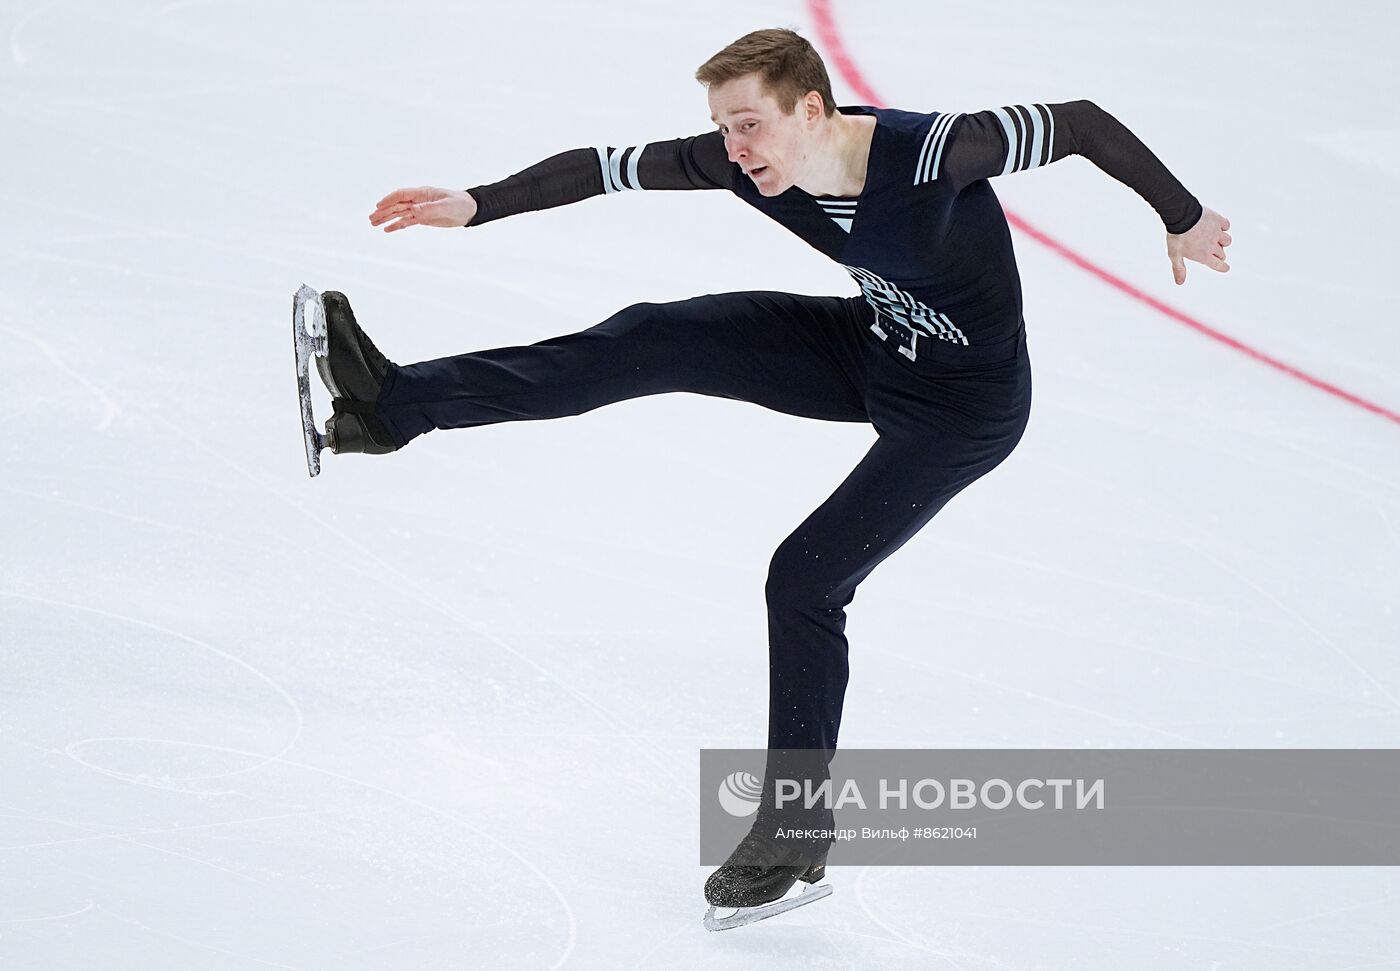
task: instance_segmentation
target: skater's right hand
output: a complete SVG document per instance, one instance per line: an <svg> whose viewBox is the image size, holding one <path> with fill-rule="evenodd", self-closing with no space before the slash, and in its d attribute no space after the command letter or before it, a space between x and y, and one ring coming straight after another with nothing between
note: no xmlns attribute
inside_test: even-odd
<svg viewBox="0 0 1400 971"><path fill-rule="evenodd" d="M442 227L462 227L468 225L477 213L477 202L467 191L425 187L398 189L381 199L369 217L372 226L378 226L388 222L384 232L391 232L415 225Z"/></svg>

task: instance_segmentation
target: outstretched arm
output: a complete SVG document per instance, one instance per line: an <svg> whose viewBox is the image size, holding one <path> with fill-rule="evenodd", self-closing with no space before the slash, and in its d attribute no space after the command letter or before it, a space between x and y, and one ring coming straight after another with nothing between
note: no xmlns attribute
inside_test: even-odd
<svg viewBox="0 0 1400 971"><path fill-rule="evenodd" d="M1083 100L1060 104L1011 106L953 118L941 138L947 139L946 152L940 152L933 178L948 177L960 187L972 181L1033 168L1073 155L1086 157L1107 174L1133 189L1156 210L1166 227L1168 252L1177 284L1186 280L1185 260L1200 262L1220 272L1228 272L1225 249L1231 242L1228 219L1200 204L1142 142L1118 120L1092 102ZM929 140L936 143L941 133L936 121Z"/></svg>
<svg viewBox="0 0 1400 971"><path fill-rule="evenodd" d="M557 154L501 181L463 191L427 187L399 189L380 200L370 218L371 224L391 232L411 225L458 226L476 225L519 213L557 207L612 192L641 189L732 189L737 167L728 161L721 136L715 131L696 136L626 148L580 148Z"/></svg>

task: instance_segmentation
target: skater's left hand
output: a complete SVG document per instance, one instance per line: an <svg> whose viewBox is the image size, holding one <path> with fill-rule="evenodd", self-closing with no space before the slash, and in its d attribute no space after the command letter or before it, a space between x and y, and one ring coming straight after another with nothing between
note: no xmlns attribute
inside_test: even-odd
<svg viewBox="0 0 1400 971"><path fill-rule="evenodd" d="M369 219L372 226L379 226L385 223L384 232L393 232L415 225L442 227L461 227L469 224L477 214L477 201L466 191L424 186L399 189L380 199Z"/></svg>
<svg viewBox="0 0 1400 971"><path fill-rule="evenodd" d="M1229 272L1225 248L1232 243L1232 238L1227 231L1230 226L1229 220L1211 209L1204 208L1201 217L1191 229L1180 235L1167 234L1167 246L1176 285L1183 285L1187 275L1185 259L1201 263L1219 272Z"/></svg>

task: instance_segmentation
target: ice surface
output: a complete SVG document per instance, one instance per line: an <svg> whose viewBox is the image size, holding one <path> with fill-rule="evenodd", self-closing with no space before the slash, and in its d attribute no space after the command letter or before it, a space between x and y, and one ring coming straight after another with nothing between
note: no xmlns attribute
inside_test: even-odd
<svg viewBox="0 0 1400 971"><path fill-rule="evenodd" d="M391 458L328 457L323 476L306 478L286 334L288 297L300 283L346 291L381 350L403 362L574 332L630 303L752 287L852 294L844 271L722 193L622 194L470 231L374 232L364 217L390 188L488 182L564 148L673 138L709 127L693 66L749 28L812 23L803 3L298 4L16 1L0 9L0 334L4 470L0 488L0 967L29 969L466 968L1347 968L1400 966L1394 869L833 868L830 900L734 934L705 934L697 852L697 749L762 744L766 706L763 580L771 550L842 479L874 437L870 428L802 421L732 401L681 395L632 401L566 420L434 434ZM1017 236L1036 382L1034 418L1019 450L867 580L851 609L852 677L842 739L847 746L1378 746L1400 745L1400 427L1211 343ZM851 56L890 104L925 110L1093 98L1137 132L1203 201L1233 220L1232 272L1172 285L1159 222L1143 202L1080 159L997 181L1007 207L1151 294L1312 374L1396 411L1399 407L1396 11L1390 4L834 4Z"/></svg>

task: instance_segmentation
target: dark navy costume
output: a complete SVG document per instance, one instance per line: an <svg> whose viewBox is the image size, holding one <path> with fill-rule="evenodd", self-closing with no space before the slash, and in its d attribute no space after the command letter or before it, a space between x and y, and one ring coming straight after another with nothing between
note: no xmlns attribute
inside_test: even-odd
<svg viewBox="0 0 1400 971"><path fill-rule="evenodd" d="M578 149L557 155L499 183L470 190L480 206L473 227L502 217L629 189L727 189L844 266L862 290L861 297L804 296L777 292L734 293L629 307L593 328L526 346L499 348L390 369L376 409L399 446L431 430L577 415L612 402L659 393L688 392L749 401L780 412L816 419L872 423L879 438L847 478L775 551L767 579L770 666L769 749L835 749L848 671L845 611L861 581L963 489L1009 456L1026 427L1032 392L1019 281L1006 219L987 179L1080 154L1137 191L1156 209L1170 233L1186 232L1202 214L1200 205L1128 129L1089 101L1012 107L968 115L843 106L839 111L876 117L864 191L856 198L813 197L796 187L766 199L739 166L728 161L720 132L623 149Z"/></svg>

